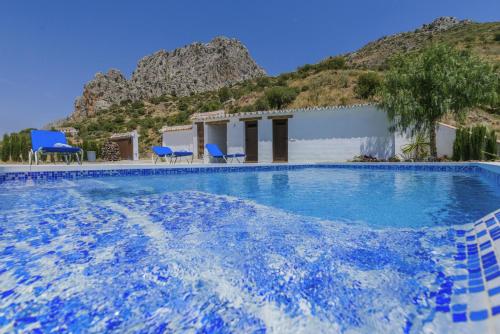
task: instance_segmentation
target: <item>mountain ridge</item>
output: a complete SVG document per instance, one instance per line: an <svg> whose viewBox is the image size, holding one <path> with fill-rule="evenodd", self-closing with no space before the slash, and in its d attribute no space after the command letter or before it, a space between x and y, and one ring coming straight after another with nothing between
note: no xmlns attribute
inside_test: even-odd
<svg viewBox="0 0 500 334"><path fill-rule="evenodd" d="M155 52L140 59L129 81L118 69L110 69L107 73L97 72L93 79L85 84L82 95L76 99L74 112L69 118L74 119L93 115L116 104L126 101L135 101L152 98L167 94L182 96L216 89L239 82L266 75L265 71L253 60L247 49L239 40L219 36L206 43L195 42L171 51L161 50Z"/></svg>

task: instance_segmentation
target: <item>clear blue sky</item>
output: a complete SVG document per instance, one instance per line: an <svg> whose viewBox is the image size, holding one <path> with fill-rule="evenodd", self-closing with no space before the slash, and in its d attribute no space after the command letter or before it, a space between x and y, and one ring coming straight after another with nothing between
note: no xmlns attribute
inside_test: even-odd
<svg viewBox="0 0 500 334"><path fill-rule="evenodd" d="M303 64L316 62L328 56L355 50L370 41L385 35L413 29L440 16L453 16L483 22L500 21L500 0L417 0L411 1L397 0L303 1L245 0L177 1L75 0L27 1L5 0L0 2L0 134L29 127L41 127L49 121L65 117L72 112L74 99L81 94L84 83L91 79L96 72L118 67L129 78L139 58L160 49L172 49L197 41L207 42L215 36L223 35L240 39L249 49L255 60L271 75L293 70Z"/></svg>

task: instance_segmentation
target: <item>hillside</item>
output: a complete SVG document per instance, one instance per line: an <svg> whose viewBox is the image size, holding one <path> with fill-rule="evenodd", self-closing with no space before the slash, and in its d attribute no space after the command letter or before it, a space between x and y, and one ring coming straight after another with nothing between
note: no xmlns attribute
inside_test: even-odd
<svg viewBox="0 0 500 334"><path fill-rule="evenodd" d="M382 38L367 45L355 52L341 56L327 58L320 63L311 65L307 64L290 73L285 73L275 77L263 77L261 68L249 66L254 69L254 78L230 83L226 85L218 84L217 89L207 89L203 91L179 94L169 92L156 96L152 93L133 102L128 99L123 99L94 113L78 114L56 125L73 126L79 130L81 138L102 141L115 132L123 132L138 128L141 136L140 142L142 151L152 144L160 142L159 129L166 124L171 125L187 123L192 113L222 109L231 112L252 111L282 107L295 108L314 106L343 105L373 101L373 97L360 95L356 90L359 78L369 73L375 73L375 77L382 78L387 59L396 53L416 50L434 41L444 42L462 49L470 49L491 62L500 65L500 23L476 23L448 18L441 18L412 32L402 33ZM486 123L500 132L500 117L498 110L494 111L475 110L466 120L466 124ZM269 97L277 90L288 97L283 104L270 103ZM453 119L448 119L448 123L454 123ZM247 58L244 63L252 63Z"/></svg>
<svg viewBox="0 0 500 334"><path fill-rule="evenodd" d="M369 43L360 49L354 52L345 55L349 66L360 68L379 69L383 69L386 67L388 58L397 53L402 53L417 50L430 43L446 43L461 49L467 49L496 63L500 62L500 22L486 23L475 23L468 20L464 20L460 21L455 18L449 17L442 17L411 32L406 32L384 37Z"/></svg>

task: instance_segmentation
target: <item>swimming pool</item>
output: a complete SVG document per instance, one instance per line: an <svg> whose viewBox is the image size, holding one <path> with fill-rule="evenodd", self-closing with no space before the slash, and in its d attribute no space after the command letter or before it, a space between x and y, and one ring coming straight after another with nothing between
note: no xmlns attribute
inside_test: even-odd
<svg viewBox="0 0 500 334"><path fill-rule="evenodd" d="M491 256L498 222L493 214L474 226L475 221L500 208L500 189L478 173L398 170L371 170L303 167L289 170L252 171L70 179L34 182L4 182L0 186L0 331L143 332L289 333L354 332L469 332L473 329L493 333L498 322L495 309L498 266L495 253Z"/></svg>

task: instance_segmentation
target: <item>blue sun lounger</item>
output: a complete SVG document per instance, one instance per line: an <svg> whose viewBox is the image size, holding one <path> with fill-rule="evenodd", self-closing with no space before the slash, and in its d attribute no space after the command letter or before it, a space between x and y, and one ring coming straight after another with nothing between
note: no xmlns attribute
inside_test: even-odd
<svg viewBox="0 0 500 334"><path fill-rule="evenodd" d="M223 154L217 144L206 144L205 146L210 156L211 156L216 159L223 159L227 164L228 160L236 159L239 163L240 162L239 158L244 158L246 155L242 153L230 154Z"/></svg>
<svg viewBox="0 0 500 334"><path fill-rule="evenodd" d="M64 133L59 131L37 130L31 130L31 139L32 147L29 153L29 163L32 164L33 160L37 164L42 156L52 153L55 154L59 154L63 156L67 164L69 164L71 156L75 155L77 161L80 165L81 163L83 155L83 151L81 148L68 145Z"/></svg>
<svg viewBox="0 0 500 334"><path fill-rule="evenodd" d="M193 153L188 151L172 151L171 147L161 146L152 146L153 155L152 158L153 163L156 164L158 159L160 158L164 158L166 160L168 157L170 163L176 163L178 158L186 157L186 160L187 161L191 163L193 162ZM187 159L190 155L191 156L191 160Z"/></svg>

